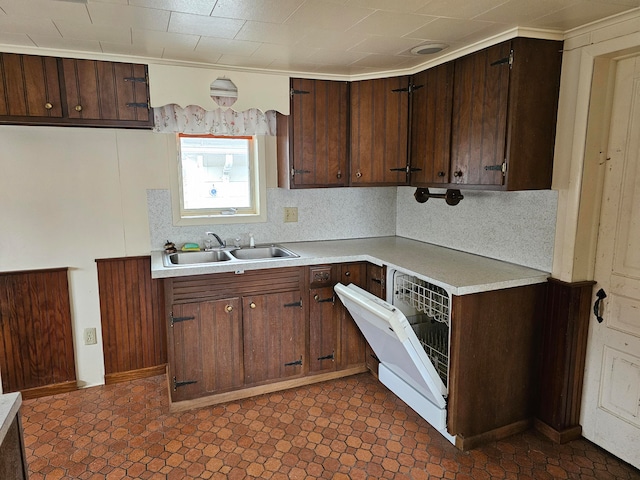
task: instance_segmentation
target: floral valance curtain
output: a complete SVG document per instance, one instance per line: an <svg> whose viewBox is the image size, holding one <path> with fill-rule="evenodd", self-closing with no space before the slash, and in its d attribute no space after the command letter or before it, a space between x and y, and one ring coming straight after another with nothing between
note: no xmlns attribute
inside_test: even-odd
<svg viewBox="0 0 640 480"><path fill-rule="evenodd" d="M210 111L205 110L199 106L193 105L183 108L174 104L154 108L154 131L164 133L181 133L227 135L234 135L238 136L247 135L276 135L276 113L272 110L265 112L255 109L251 109L241 112L236 112L229 108L225 109L220 108Z"/></svg>

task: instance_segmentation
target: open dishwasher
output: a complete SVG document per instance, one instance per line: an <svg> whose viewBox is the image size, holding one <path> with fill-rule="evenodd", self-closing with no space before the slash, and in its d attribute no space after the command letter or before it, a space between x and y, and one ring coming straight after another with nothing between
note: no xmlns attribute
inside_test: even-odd
<svg viewBox="0 0 640 480"><path fill-rule="evenodd" d="M352 284L346 286L340 283L335 286L335 291L350 313L380 361L378 374L380 381L441 433L446 438L455 444L455 438L447 432L446 425L449 366L450 312L450 294L443 288L411 275L398 271L390 271L388 275L387 301L382 300L368 292Z"/></svg>

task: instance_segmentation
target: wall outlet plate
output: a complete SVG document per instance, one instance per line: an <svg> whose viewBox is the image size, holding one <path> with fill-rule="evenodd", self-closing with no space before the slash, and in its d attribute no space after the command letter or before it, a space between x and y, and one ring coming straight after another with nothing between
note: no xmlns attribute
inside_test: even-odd
<svg viewBox="0 0 640 480"><path fill-rule="evenodd" d="M296 207L285 207L284 210L284 222L287 223L298 222L298 208Z"/></svg>
<svg viewBox="0 0 640 480"><path fill-rule="evenodd" d="M97 344L97 339L96 328L85 328L84 331L84 341L85 345L90 345Z"/></svg>

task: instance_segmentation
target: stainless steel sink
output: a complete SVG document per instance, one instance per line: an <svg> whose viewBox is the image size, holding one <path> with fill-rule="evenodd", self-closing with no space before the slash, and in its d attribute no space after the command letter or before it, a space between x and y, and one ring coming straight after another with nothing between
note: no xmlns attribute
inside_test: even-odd
<svg viewBox="0 0 640 480"><path fill-rule="evenodd" d="M204 264L229 261L233 260L228 251L220 250L213 251L185 252L179 252L171 254L164 254L164 265L168 267L181 265Z"/></svg>
<svg viewBox="0 0 640 480"><path fill-rule="evenodd" d="M255 260L270 259L293 258L299 257L298 255L291 251L281 246L275 245L268 246L260 246L233 250L230 252L232 256L239 260Z"/></svg>

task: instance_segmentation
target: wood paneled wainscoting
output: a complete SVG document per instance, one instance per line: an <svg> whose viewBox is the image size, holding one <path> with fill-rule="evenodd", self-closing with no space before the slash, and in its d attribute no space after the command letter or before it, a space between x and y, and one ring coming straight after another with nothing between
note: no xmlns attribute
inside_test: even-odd
<svg viewBox="0 0 640 480"><path fill-rule="evenodd" d="M590 305L594 281L567 283L549 277L546 302L540 363L540 397L535 425L538 430L553 441L563 443L580 437L582 430L579 422L590 311Z"/></svg>
<svg viewBox="0 0 640 480"><path fill-rule="evenodd" d="M105 384L152 376L165 373L167 360L166 333L166 324L164 312L164 291L162 281L151 279L150 256L97 259L101 317L105 370Z"/></svg>
<svg viewBox="0 0 640 480"><path fill-rule="evenodd" d="M71 391L77 389L69 293L67 273L67 268L0 273L0 371L3 393L20 391L25 399Z"/></svg>

